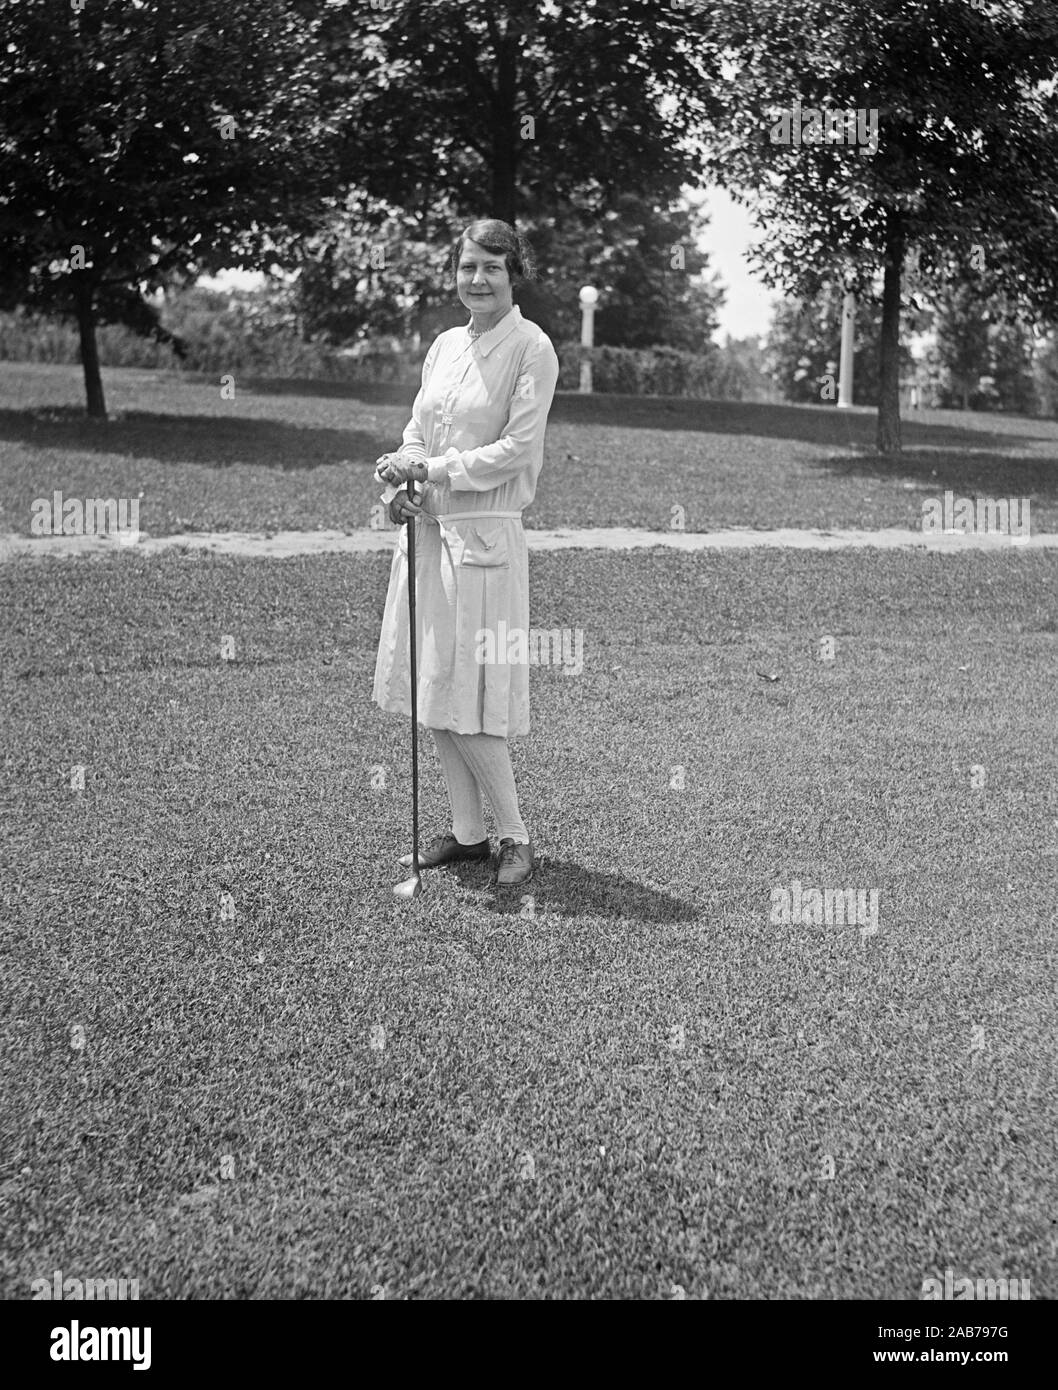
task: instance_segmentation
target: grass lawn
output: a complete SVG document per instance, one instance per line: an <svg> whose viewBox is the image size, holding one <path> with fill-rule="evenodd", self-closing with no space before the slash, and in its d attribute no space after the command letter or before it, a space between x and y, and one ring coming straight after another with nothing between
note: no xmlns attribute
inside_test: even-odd
<svg viewBox="0 0 1058 1390"><path fill-rule="evenodd" d="M544 469L526 524L540 529L571 525L669 528L675 505L684 508L686 530L707 531L724 527L918 527L924 500L952 491L958 496L1031 499L1031 525L1036 532L1058 532L1058 422L959 412L919 412L905 427L905 453L895 464L873 455L874 410L567 395L558 396L551 412ZM222 400L219 380L118 368L104 373L112 421L102 426L86 422L80 368L6 363L0 366L0 531L28 534L32 500L59 489L67 496L142 496L141 527L154 535L193 530L357 529L368 526L380 490L371 477L377 455L398 445L414 395L406 389L299 382L236 382L236 400Z"/></svg>
<svg viewBox="0 0 1058 1390"><path fill-rule="evenodd" d="M141 1298L386 1297L669 1298L914 1298L928 1276L1030 1277L1034 1298L1055 1297L1055 899L1058 865L1054 680L1058 650L1058 576L1047 553L533 553L533 625L583 630L584 674L534 668L532 736L513 745L525 817L543 861L527 889L497 896L483 866L430 875L415 905L390 894L409 835L408 727L370 703L370 682L389 561L384 554L266 561L174 554L2 565L4 1093L0 1294L18 1299L50 1275L138 1278ZM145 491L172 499L142 523L163 532L169 505L201 526L304 524L342 478L350 509L370 499L368 454L390 441L397 408L377 405L360 455L347 443L348 400L239 396L251 422L219 424L220 468L208 464L208 415L172 380L145 406L145 373L110 373L112 404L146 412L101 431L25 413L70 406L71 369L5 368L37 393L3 413L5 506L40 489ZM697 405L731 421L759 412L761 435L652 429L609 406L622 495L595 486L608 458L586 401L560 401L550 454L574 440L592 465L540 491L535 523L648 522L627 461L636 450L699 449L704 482L684 463L679 485L724 511L707 524L815 524L782 493L782 460L832 524L866 522L852 502L870 474L828 471L825 412ZM880 927L771 922L774 888L876 889ZM422 739L425 831L446 829L440 770ZM751 445L736 490L714 499L727 445ZM899 479L878 478L887 523L907 520ZM284 451L317 433L322 453L284 465ZM1036 425L1008 460L1028 470ZM235 636L235 661L219 660L221 635ZM818 660L820 637L835 638L834 661ZM240 464L243 425L259 449Z"/></svg>

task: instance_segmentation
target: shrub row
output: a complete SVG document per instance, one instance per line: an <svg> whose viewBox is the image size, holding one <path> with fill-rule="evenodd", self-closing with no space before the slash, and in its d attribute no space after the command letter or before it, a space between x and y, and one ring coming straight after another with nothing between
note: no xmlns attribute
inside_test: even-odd
<svg viewBox="0 0 1058 1390"><path fill-rule="evenodd" d="M247 315L240 304L218 311L177 301L165 319L166 327L183 341L187 351L182 363L169 347L136 335L121 325L101 325L97 337L101 364L105 367L171 368L216 376L239 371L271 376L417 386L426 347L398 352L369 351L354 357L317 340L306 341L287 322L267 322ZM664 347L629 349L609 346L592 348L593 388L596 393L742 399L753 390L739 364L718 348L705 355ZM17 311L0 314L0 360L58 363L79 363L79 336L73 322ZM578 390L582 349L575 341L555 345L560 359L559 390Z"/></svg>
<svg viewBox="0 0 1058 1390"><path fill-rule="evenodd" d="M602 394L615 394L741 399L748 383L742 380L743 375L721 348L700 354L664 346L636 349L599 345L591 350L593 391ZM559 389L578 390L583 349L574 341L555 345L560 361Z"/></svg>

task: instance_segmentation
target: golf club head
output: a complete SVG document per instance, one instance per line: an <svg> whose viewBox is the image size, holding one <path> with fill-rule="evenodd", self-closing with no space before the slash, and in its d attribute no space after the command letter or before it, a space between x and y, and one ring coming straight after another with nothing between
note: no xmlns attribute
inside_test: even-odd
<svg viewBox="0 0 1058 1390"><path fill-rule="evenodd" d="M422 890L421 877L417 874L412 874L409 878L393 887L393 892L396 897L406 900L411 900L418 897Z"/></svg>

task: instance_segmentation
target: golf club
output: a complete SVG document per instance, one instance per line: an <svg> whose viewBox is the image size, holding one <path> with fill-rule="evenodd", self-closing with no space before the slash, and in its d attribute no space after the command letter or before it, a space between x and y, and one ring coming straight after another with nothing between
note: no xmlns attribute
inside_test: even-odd
<svg viewBox="0 0 1058 1390"><path fill-rule="evenodd" d="M406 522L407 532L410 678L411 698L412 790L412 872L409 878L394 886L393 893L401 899L413 899L419 896L422 888L419 868L418 845L418 793L416 627L415 596L416 582L415 541L415 519L411 518ZM410 478L407 483L408 500L415 501L414 483Z"/></svg>

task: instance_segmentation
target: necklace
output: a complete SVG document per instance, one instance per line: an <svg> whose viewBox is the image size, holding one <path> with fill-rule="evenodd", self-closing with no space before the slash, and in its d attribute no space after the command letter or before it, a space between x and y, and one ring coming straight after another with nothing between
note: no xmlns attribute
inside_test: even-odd
<svg viewBox="0 0 1058 1390"><path fill-rule="evenodd" d="M476 330L470 325L468 325L468 332L471 339L473 341L484 335L486 333L492 331L492 329L482 330ZM506 312L503 317L506 318ZM498 326L494 324L492 327Z"/></svg>

